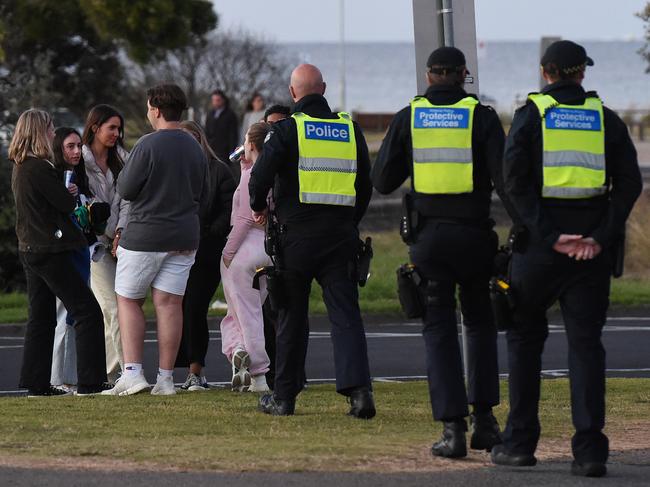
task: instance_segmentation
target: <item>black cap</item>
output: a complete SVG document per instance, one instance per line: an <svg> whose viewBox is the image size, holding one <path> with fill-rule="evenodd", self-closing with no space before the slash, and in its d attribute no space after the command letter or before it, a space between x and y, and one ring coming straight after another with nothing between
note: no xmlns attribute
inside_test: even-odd
<svg viewBox="0 0 650 487"><path fill-rule="evenodd" d="M560 40L549 45L542 57L541 62L542 67L550 63L555 64L559 70L568 73L584 66L594 66L593 60L587 56L585 49L580 45L568 40Z"/></svg>
<svg viewBox="0 0 650 487"><path fill-rule="evenodd" d="M460 50L454 47L444 46L433 51L428 58L427 63L427 68L431 68L433 66L449 69L454 69L466 66L465 56Z"/></svg>

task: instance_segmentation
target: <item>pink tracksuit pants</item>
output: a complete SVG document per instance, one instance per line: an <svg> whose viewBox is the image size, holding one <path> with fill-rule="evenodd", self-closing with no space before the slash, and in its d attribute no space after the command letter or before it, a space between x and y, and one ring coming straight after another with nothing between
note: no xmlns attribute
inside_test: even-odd
<svg viewBox="0 0 650 487"><path fill-rule="evenodd" d="M265 349L264 328L262 310L262 306L267 296L266 281L265 276L260 279L260 289L256 290L252 286L253 278L257 268L273 264L264 249L264 231L257 228L251 228L247 234L228 268L226 268L222 257L220 265L222 283L228 308L227 314L221 322L222 350L230 362L235 349L242 348L247 351L251 360L250 372L253 376L266 373L269 369L269 358Z"/></svg>

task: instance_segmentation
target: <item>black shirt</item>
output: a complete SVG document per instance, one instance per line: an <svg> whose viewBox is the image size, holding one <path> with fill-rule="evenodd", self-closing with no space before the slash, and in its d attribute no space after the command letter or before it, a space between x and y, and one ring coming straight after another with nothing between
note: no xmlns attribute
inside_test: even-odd
<svg viewBox="0 0 650 487"><path fill-rule="evenodd" d="M492 190L495 186L501 195L501 163L505 136L499 118L492 108L479 103L475 108L472 135L473 171L473 192L464 194L439 194L433 195L417 193L412 189L415 209L423 216L480 220L489 217ZM382 194L387 194L397 189L410 176L413 189L413 174L411 124L411 109L410 104L396 114L383 141L371 174L373 186ZM430 86L424 95L433 105L451 105L468 96L477 97L467 94L460 86Z"/></svg>
<svg viewBox="0 0 650 487"><path fill-rule="evenodd" d="M636 151L624 122L612 111L604 107L606 179L610 189L607 195L585 199L558 199L541 197L543 180L542 137L541 119L537 105L529 101L516 111L506 143L503 169L504 189L513 206L507 209L514 222L522 225L527 229L530 242L541 242L550 247L556 242L560 234L576 234L592 237L604 247L610 246L624 231L625 222L642 189L642 181L638 165ZM598 96L595 92L586 93L580 85L570 81L560 81L545 87L541 92L551 96L561 104L582 105L586 96Z"/></svg>
<svg viewBox="0 0 650 487"><path fill-rule="evenodd" d="M356 203L355 207L300 203L299 198L298 165L298 141L296 121L292 118L288 118L275 123L265 142L263 150L252 169L249 185L252 210L260 211L266 208L269 189L274 186L275 207L280 223L313 222L325 225L329 222L352 221L357 225L365 213L372 194L372 186L370 180L370 165L367 144L360 128L353 121L357 152L357 171L355 183L356 195ZM302 98L295 105L295 112L303 112L311 117L327 119L338 119L337 115L333 113L324 97L313 93Z"/></svg>

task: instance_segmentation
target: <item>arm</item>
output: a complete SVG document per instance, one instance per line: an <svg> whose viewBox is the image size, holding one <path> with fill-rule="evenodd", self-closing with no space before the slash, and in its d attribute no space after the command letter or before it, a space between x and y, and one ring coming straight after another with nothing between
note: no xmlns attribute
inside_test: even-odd
<svg viewBox="0 0 650 487"><path fill-rule="evenodd" d="M550 248L556 243L560 235L541 205L541 181L539 175L535 170L535 164L539 164L541 172L541 131L538 114L534 105L529 104L516 112L506 141L503 165L503 191L510 204L506 208L515 223L523 224L527 228L531 241L542 242Z"/></svg>
<svg viewBox="0 0 650 487"><path fill-rule="evenodd" d="M269 132L270 136L267 136L267 140L264 144L263 149L251 172L250 181L248 186L250 198L250 205L252 209L257 212L261 212L265 210L267 206L267 198L269 191L274 185L275 177L282 163L289 157L287 149L288 145L286 141L286 130L281 130L274 128ZM292 119L287 122L278 122L278 124L291 128L295 122Z"/></svg>
<svg viewBox="0 0 650 487"><path fill-rule="evenodd" d="M372 184L370 178L370 162L367 144L362 132L355 122L354 126L357 150L357 172L355 182L356 197L354 221L358 225L365 213L372 197Z"/></svg>
<svg viewBox="0 0 650 487"><path fill-rule="evenodd" d="M35 188L42 194L49 204L59 211L67 214L73 212L76 207L76 199L68 190L65 186L58 172L46 161L40 160L37 167L34 167L29 176L32 180Z"/></svg>
<svg viewBox="0 0 650 487"><path fill-rule="evenodd" d="M132 201L136 199L149 176L151 168L151 156L148 149L142 146L142 138L135 146L131 152L127 162L120 173L117 183L117 191L124 200Z"/></svg>
<svg viewBox="0 0 650 487"><path fill-rule="evenodd" d="M636 151L624 122L615 114L609 110L605 108L605 130L607 142L605 147L607 169L611 184L608 208L601 223L590 236L603 247L608 247L623 234L626 220L642 190L642 179L638 164Z"/></svg>
<svg viewBox="0 0 650 487"><path fill-rule="evenodd" d="M223 163L219 161L213 161L213 170L217 172L216 183L216 190L213 196L215 200L213 204L217 206L218 211L210 224L209 233L216 237L223 237L227 235L230 225L230 218L232 207L233 194L236 188L235 181L229 168ZM244 192L248 192L248 188L243 187Z"/></svg>
<svg viewBox="0 0 650 487"><path fill-rule="evenodd" d="M389 127L381 146L371 172L372 183L376 190L383 194L388 194L399 188L404 181L409 177L410 173L409 165L412 160L412 150L410 140L410 107L406 107L395 115Z"/></svg>
<svg viewBox="0 0 650 487"><path fill-rule="evenodd" d="M250 171L243 171L238 188L238 201L236 201L232 211L233 217L233 227L228 237L228 239L223 251L223 256L227 268L241 245L251 227L255 224L250 209L250 200L248 192L246 190L250 176Z"/></svg>

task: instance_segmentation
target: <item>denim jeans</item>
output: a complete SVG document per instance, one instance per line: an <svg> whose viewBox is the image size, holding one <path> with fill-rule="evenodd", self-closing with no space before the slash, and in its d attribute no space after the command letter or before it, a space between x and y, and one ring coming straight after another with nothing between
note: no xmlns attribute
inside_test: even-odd
<svg viewBox="0 0 650 487"><path fill-rule="evenodd" d="M46 389L50 384L50 379L54 334L56 323L56 310L55 297L59 298L75 322L78 384L82 386L92 386L106 382L104 337L102 313L97 302L87 284L74 267L71 252L49 253L20 252L20 257L26 276L29 305L29 316L26 328L23 361L20 380L20 386L34 391Z"/></svg>

